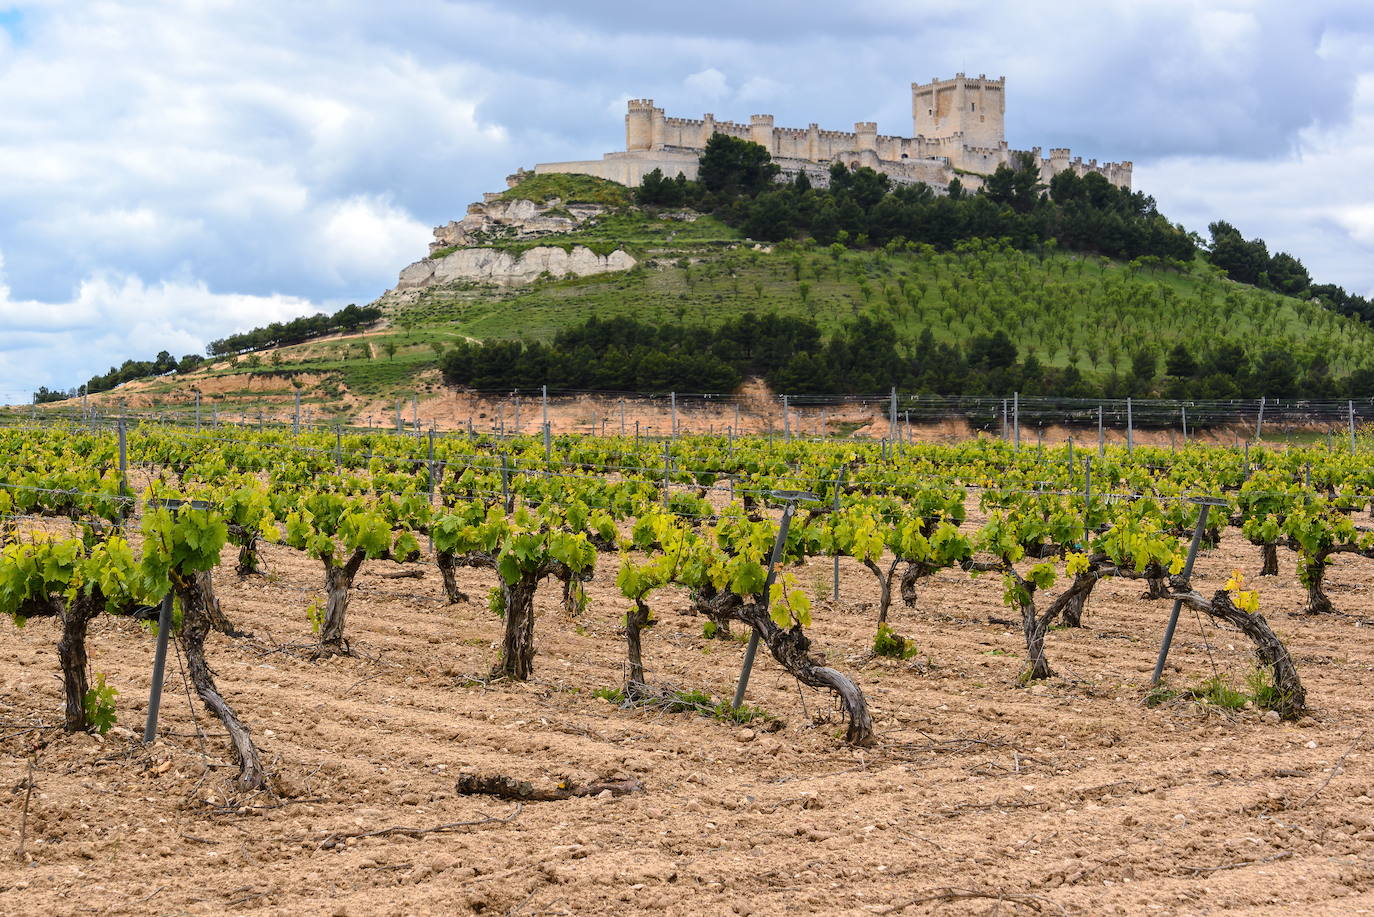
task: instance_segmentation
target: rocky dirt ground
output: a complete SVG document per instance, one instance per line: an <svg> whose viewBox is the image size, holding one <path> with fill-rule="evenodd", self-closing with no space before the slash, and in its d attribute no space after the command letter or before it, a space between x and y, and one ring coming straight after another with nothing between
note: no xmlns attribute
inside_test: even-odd
<svg viewBox="0 0 1374 917"><path fill-rule="evenodd" d="M1374 566L1337 560L1329 592L1346 617L1302 618L1291 555L1278 577L1258 580L1264 610L1296 654L1313 712L1295 725L1179 699L1151 709L1141 703L1168 605L1139 599L1139 583L1099 585L1081 630L1052 632L1048 650L1059 677L1027 689L1016 685L1023 649L1017 629L988 620L1007 617L998 580L945 572L922 587L917 609L896 608L896 629L916 639L922 655L908 662L869 657L876 586L862 567L844 565L841 601L816 605L815 649L860 681L875 712L881 743L868 751L845 747L831 701L798 685L762 654L748 699L777 720L745 727L690 713L621 709L592 692L621 683L623 653L614 557L602 557L584 614L570 618L551 585L538 596L536 679L524 685L486 682L501 624L486 608L487 574L464 571L472 603L444 605L436 569L419 580L384 579L387 563L364 568L349 619L358 657L311 663L305 608L323 580L318 565L283 547L267 547L268 577L236 578L229 556L216 581L225 610L252 638L213 637L207 649L221 687L249 724L275 774L273 794L235 795L222 730L187 696L173 656L157 743L138 746L153 645L148 633L130 622L99 618L92 631L92 667L118 688L120 725L104 737L62 735L53 625L0 626L0 913L148 915L751 914L1374 914L1374 737L1369 736L1374 640L1369 613ZM728 697L742 657L740 641L705 640L682 595L659 595L645 651L652 683ZM460 772L501 773L552 784L555 778L634 777L645 789L631 796L517 804L454 792ZM1176 688L1196 685L1219 669L1241 685L1250 662L1241 638L1184 616L1168 677ZM1214 590L1235 566L1254 572L1258 552L1233 535L1199 562L1201 588ZM417 838L395 833L328 845L341 834L478 822ZM800 576L809 589L828 594L830 563L817 559Z"/></svg>

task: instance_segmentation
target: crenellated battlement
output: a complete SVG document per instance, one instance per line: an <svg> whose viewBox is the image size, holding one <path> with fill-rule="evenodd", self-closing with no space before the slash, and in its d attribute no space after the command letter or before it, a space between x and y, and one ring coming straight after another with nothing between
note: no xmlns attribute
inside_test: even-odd
<svg viewBox="0 0 1374 917"><path fill-rule="evenodd" d="M712 112L700 118L669 117L649 98L628 100L625 119L626 141L624 152L607 154L601 161L543 164L536 171L551 172L568 171L595 175L634 185L656 167L666 175L684 174L695 177L697 156L715 133L749 140L764 146L774 158L788 162L783 175L804 171L820 179L832 163L869 165L900 183L921 181L942 188L958 174L966 186L978 186L980 179L1013 159L1004 133L1006 77L970 76L961 72L948 79L934 78L925 83L912 83L912 137L879 133L876 121L855 122L853 131L823 129L814 121L805 128L776 126L774 114L753 113L747 122L718 121ZM1068 148L1035 146L1026 151L1040 167L1043 179L1070 168L1078 174L1099 173L1115 184L1130 188L1132 162L1111 163L1073 156Z"/></svg>

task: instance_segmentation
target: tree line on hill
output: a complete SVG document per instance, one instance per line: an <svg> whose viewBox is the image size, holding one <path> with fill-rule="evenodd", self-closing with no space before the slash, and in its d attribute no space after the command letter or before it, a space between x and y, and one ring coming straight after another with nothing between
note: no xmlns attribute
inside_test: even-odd
<svg viewBox="0 0 1374 917"><path fill-rule="evenodd" d="M207 349L210 356L225 356L272 347L296 344L334 333L356 331L380 319L383 311L379 307L350 305L332 314L319 313L285 322L277 322L211 342ZM110 390L126 382L147 377L189 372L206 361L206 357L190 353L178 360L163 350L151 361L130 359L102 374L92 376L84 386L64 391L41 386L33 395L33 403L47 403Z"/></svg>
<svg viewBox="0 0 1374 917"><path fill-rule="evenodd" d="M747 313L713 328L677 323L657 325L628 318L592 318L557 333L550 343L510 341L456 344L440 358L445 382L488 392L530 391L546 385L556 389L613 392L730 392L748 377L763 377L774 391L791 394L869 394L894 388L913 394L1004 395L1010 392L1089 398L1162 396L1183 399L1217 399L1260 396L1320 398L1374 396L1374 370L1361 370L1336 380L1319 357L1303 364L1288 349L1249 354L1235 343L1219 343L1192 349L1180 342L1166 352L1148 345L1133 354L1128 369L1093 380L1075 367L1048 367L1033 354L1023 357L1004 331L974 336L965 347L937 341L927 328L913 347L902 346L892 323L861 314L826 339L815 322L802 318Z"/></svg>
<svg viewBox="0 0 1374 917"><path fill-rule="evenodd" d="M944 195L925 184L895 185L886 174L864 167L852 169L838 162L830 166L828 188L815 187L805 172L786 182L777 182L780 169L763 146L745 140L716 133L701 154L697 181L665 177L659 169L647 174L635 195L641 206L688 207L709 212L755 239L770 241L809 236L824 245L838 241L855 247L880 246L896 240L948 248L961 240L1004 238L1021 249L1035 248L1054 238L1061 247L1094 252L1120 259L1154 258L1171 263L1191 261L1198 250L1196 237L1162 217L1150 196L1115 186L1097 172L1080 177L1069 170L1055 175L1047 188L1039 182L1039 167L1030 155L1018 155L1011 165L1001 165L977 193L969 193L957 177Z"/></svg>

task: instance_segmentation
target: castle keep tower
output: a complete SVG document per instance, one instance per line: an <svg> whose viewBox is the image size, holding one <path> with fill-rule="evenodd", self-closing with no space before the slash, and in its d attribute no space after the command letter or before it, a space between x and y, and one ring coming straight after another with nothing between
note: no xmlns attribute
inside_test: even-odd
<svg viewBox="0 0 1374 917"><path fill-rule="evenodd" d="M982 73L975 80L960 72L951 80L932 79L928 84L912 83L912 94L914 135L929 140L945 140L961 134L964 146L996 149L1005 142L1005 77L990 80Z"/></svg>

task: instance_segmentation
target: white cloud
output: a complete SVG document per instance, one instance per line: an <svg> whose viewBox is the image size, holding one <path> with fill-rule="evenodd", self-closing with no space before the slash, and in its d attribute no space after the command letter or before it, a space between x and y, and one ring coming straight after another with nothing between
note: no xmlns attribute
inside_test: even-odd
<svg viewBox="0 0 1374 917"><path fill-rule="evenodd" d="M321 255L329 261L334 271L341 277L351 272L370 273L393 272L424 255L428 241L432 240L432 229L385 199L362 195L331 203L321 213L323 223L316 237L323 243Z"/></svg>
<svg viewBox="0 0 1374 917"><path fill-rule="evenodd" d="M737 96L741 101L750 101L759 100L770 101L781 95L786 88L784 84L767 76L755 76L746 81L738 91Z"/></svg>
<svg viewBox="0 0 1374 917"><path fill-rule="evenodd" d="M151 359L158 351L167 350L179 357L187 353L202 353L208 340L246 329L319 311L321 307L302 297L276 294L264 296L213 292L201 281L173 280L150 284L129 275L104 275L85 278L69 300L58 302L16 299L4 281L3 260L0 256L0 327L6 344L0 349L0 401L24 402L38 386L68 389L92 375L127 359Z"/></svg>
<svg viewBox="0 0 1374 917"><path fill-rule="evenodd" d="M687 90L704 100L716 100L726 95L729 91L729 84L725 74L712 67L692 74L683 81Z"/></svg>
<svg viewBox="0 0 1374 917"><path fill-rule="evenodd" d="M1247 237L1262 236L1272 251L1287 251L1302 259L1317 282L1336 282L1361 295L1374 295L1374 197L1369 192L1368 176L1374 173L1374 72L1357 79L1351 121L1338 127L1310 128L1299 133L1290 154L1274 159L1247 162L1221 157L1173 157L1136 167L1135 184L1156 196L1164 213L1204 233L1207 223L1223 219L1237 226Z"/></svg>

